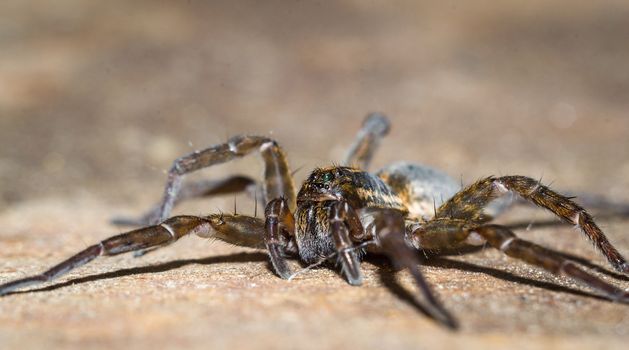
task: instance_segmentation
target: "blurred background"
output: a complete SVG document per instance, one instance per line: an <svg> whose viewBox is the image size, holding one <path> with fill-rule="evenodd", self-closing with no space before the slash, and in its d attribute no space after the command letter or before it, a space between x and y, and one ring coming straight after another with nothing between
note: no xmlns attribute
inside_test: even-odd
<svg viewBox="0 0 629 350"><path fill-rule="evenodd" d="M300 180L311 167L340 159L367 111L383 111L393 119L393 130L375 161L376 167L400 159L429 163L469 182L482 175L519 173L554 181L557 187L593 191L623 198L629 187L629 93L629 4L625 1L436 1L180 1L125 1L91 2L63 0L54 2L6 0L0 6L0 205L4 207L24 200L81 191L108 198L135 201L138 187L159 197L164 173L176 156L223 141L239 132L274 136L285 147L293 167L304 167L297 175ZM257 176L260 167L254 159L213 170L212 175L242 171Z"/></svg>
<svg viewBox="0 0 629 350"><path fill-rule="evenodd" d="M242 133L269 135L281 142L300 182L313 167L341 160L367 112L382 111L392 118L392 130L375 158L374 169L399 159L425 163L442 169L467 183L486 175L520 174L540 178L557 189L601 194L629 202L629 1L580 1L358 1L151 1L5 0L0 3L0 209L2 281L38 271L94 241L121 231L106 223L115 214L140 214L161 196L166 173L174 158ZM153 349L164 344L200 347L211 339L214 348L236 348L254 339L260 347L276 347L279 333L286 349L295 344L329 347L360 345L364 348L417 348L418 344L447 345L454 348L495 345L527 346L514 337L533 334L547 335L545 346L556 349L557 337L572 349L617 340L604 348L627 346L628 309L579 295L578 286L492 252L476 255L425 270L449 309L463 321L463 335L454 338L423 317L384 287L376 267L367 263L364 288L349 287L332 270L316 270L289 284L274 277L268 268L265 255L217 244L210 248L192 239L151 254L141 261L125 257L99 260L70 276L70 286L0 300L0 340L8 344L96 346L133 344ZM598 254L569 227L525 234L558 249L574 252L603 264ZM261 164L254 156L189 176L215 179L234 172L259 177ZM193 202L176 210L190 214L232 210L234 197ZM603 223L613 242L627 255L626 222ZM238 199L239 212L251 213L253 205L244 196ZM537 217L530 210L516 219ZM402 281L412 289L412 281L401 274Z"/></svg>

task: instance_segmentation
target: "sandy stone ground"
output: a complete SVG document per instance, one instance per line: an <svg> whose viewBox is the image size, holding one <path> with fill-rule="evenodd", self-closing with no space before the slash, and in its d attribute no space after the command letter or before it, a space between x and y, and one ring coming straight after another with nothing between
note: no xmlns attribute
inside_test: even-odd
<svg viewBox="0 0 629 350"><path fill-rule="evenodd" d="M269 134L284 145L299 183L312 167L340 160L367 111L382 111L390 115L394 126L374 162L374 168L402 159L434 165L467 183L485 175L522 174L542 179L560 191L599 194L620 202L629 202L629 20L627 1L466 1L338 1L333 3L306 1L131 1L8 1L0 5L0 283L41 271L94 242L125 230L107 223L113 215L141 213L160 197L166 170L174 158L241 133ZM461 321L461 330L455 333L443 329L416 310L407 298L415 292L410 276L377 257L364 262L365 285L351 288L333 269L313 269L289 282L273 276L264 253L191 237L137 260L128 255L99 259L47 285L0 298L0 348L99 348L324 349L352 348L379 349L468 348L559 349L624 348L629 340L629 307L600 299L590 289L490 251L441 257L428 261L424 273L447 308ZM572 227L542 224L553 218L539 210L518 207L499 221L520 224L519 236L588 259L599 276L627 291L629 277L617 275ZM625 256L629 256L629 220L595 210L602 228ZM262 167L255 156L190 175L190 179L215 178L236 173L259 176ZM197 200L176 208L176 213L199 214L233 210L233 196ZM254 214L254 202L243 195L236 198L239 213Z"/></svg>

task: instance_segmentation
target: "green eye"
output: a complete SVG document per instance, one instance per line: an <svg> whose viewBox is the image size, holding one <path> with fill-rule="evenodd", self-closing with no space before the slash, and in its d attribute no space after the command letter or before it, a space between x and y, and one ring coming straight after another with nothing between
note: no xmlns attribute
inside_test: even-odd
<svg viewBox="0 0 629 350"><path fill-rule="evenodd" d="M322 179L324 182L328 182L332 180L333 178L333 174L329 173L325 173L322 177Z"/></svg>

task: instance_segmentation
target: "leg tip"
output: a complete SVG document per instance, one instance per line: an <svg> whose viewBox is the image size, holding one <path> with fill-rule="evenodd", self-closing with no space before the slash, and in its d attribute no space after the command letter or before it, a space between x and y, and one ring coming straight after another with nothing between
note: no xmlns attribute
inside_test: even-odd
<svg viewBox="0 0 629 350"><path fill-rule="evenodd" d="M276 271L277 275L281 278L289 281L293 279L295 275L290 271L284 271L282 272Z"/></svg>
<svg viewBox="0 0 629 350"><path fill-rule="evenodd" d="M450 316L448 319L444 320L443 324L450 330L453 331L458 331L460 328L460 326L457 320L454 318Z"/></svg>
<svg viewBox="0 0 629 350"><path fill-rule="evenodd" d="M446 328L451 331L457 331L460 327L459 323L455 317L454 317L442 306L438 304L434 304L427 308L422 309L434 320Z"/></svg>
<svg viewBox="0 0 629 350"><path fill-rule="evenodd" d="M282 258L278 259L277 259L272 256L271 257L271 263L276 274L281 278L285 280L292 280L295 276L287 264L286 260Z"/></svg>
<svg viewBox="0 0 629 350"><path fill-rule="evenodd" d="M363 123L363 126L378 135L385 135L389 132L390 128L390 122L387 117L383 114L378 112L374 112L367 115Z"/></svg>
<svg viewBox="0 0 629 350"><path fill-rule="evenodd" d="M359 277L348 277L346 278L348 283L349 284L353 286L360 286L363 284L363 280L362 276L357 276Z"/></svg>

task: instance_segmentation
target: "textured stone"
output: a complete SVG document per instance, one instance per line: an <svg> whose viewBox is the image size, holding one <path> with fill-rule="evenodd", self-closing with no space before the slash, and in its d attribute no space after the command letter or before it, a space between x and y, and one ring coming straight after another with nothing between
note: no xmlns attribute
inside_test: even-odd
<svg viewBox="0 0 629 350"><path fill-rule="evenodd" d="M241 132L272 135L285 147L299 182L311 168L341 159L365 113L379 109L392 115L392 131L374 160L377 167L396 160L420 161L443 169L467 183L487 174L519 174L542 178L556 189L598 193L629 203L628 83L629 61L627 3L611 1L419 2L383 3L340 1L328 5L312 2L71 2L5 1L0 7L3 16L0 61L0 282L36 273L100 239L122 232L106 222L114 215L139 213L159 198L170 159ZM261 348L288 349L363 348L367 349L468 348L558 349L625 348L629 338L629 307L601 300L581 286L513 260L491 250L431 260L424 270L438 296L463 325L458 333L447 332L422 315L404 297L415 290L406 272L395 272L384 258L366 261L364 286L351 287L333 270L316 268L287 283L272 274L264 253L191 237L137 260L129 255L99 259L42 288L0 298L0 343L2 348ZM500 220L524 223L518 234L552 248L585 257L608 271L606 263L572 227L540 225L550 217L532 209L517 209ZM190 176L194 178L215 178L238 172L259 177L260 165L252 158ZM234 197L221 197L182 205L176 212L193 214L233 210ZM629 255L629 221L601 218L602 227L624 255ZM255 204L245 196L237 196L237 211L252 214ZM600 276L627 290L628 277Z"/></svg>

